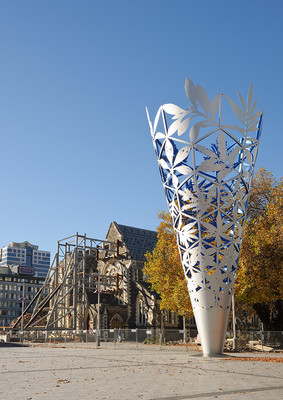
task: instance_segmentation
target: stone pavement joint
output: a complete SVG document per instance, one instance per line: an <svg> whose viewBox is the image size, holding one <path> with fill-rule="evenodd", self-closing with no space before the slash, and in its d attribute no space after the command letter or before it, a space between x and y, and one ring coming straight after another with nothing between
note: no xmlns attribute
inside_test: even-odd
<svg viewBox="0 0 283 400"><path fill-rule="evenodd" d="M232 391L227 391L204 393L196 395L179 395L167 397L157 398L151 399L154 400L179 400L196 399L210 397L219 397L225 395L235 394L236 395L242 393L246 394L247 393L253 393L255 392L269 390L267 391L274 390L283 389L283 384L282 386L268 387L257 388L249 389L236 390Z"/></svg>

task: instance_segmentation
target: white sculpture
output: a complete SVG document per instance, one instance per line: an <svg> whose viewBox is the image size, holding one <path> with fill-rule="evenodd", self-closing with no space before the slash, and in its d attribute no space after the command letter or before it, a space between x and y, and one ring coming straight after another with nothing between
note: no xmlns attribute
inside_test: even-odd
<svg viewBox="0 0 283 400"><path fill-rule="evenodd" d="M253 91L251 84L246 103L238 92L240 106L224 94L218 94L210 102L206 91L199 85L195 86L192 81L186 78L185 89L191 104L188 109L183 109L173 104L166 104L160 107L153 123L148 119L169 209L171 214L187 284L204 355L222 354L223 349L240 249L243 233L249 194L261 131L263 114L260 110L256 111L256 100L252 101ZM227 114L228 122L223 118Z"/></svg>

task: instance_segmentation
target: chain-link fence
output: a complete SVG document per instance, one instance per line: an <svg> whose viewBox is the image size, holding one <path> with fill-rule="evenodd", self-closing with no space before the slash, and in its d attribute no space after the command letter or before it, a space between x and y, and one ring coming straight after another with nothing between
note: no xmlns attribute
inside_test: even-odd
<svg viewBox="0 0 283 400"><path fill-rule="evenodd" d="M260 330L256 331L244 331L236 330L236 337L234 340L235 345L237 350L242 351L247 350L251 350L267 352L275 350L283 350L283 331L264 331ZM227 332L226 345L228 349L233 348L233 332Z"/></svg>
<svg viewBox="0 0 283 400"><path fill-rule="evenodd" d="M99 331L95 330L55 330L49 331L45 330L21 331L14 332L10 331L0 334L0 340L11 341L21 341L33 343L51 343L55 344L64 343L76 343L80 342L89 343L96 343L104 347L109 343L129 344L138 346L140 344L155 344L159 345L178 344L189 343L193 338L197 336L197 331L191 331L192 337L188 337L189 330L163 330L150 328L148 329L137 329L103 329Z"/></svg>
<svg viewBox="0 0 283 400"><path fill-rule="evenodd" d="M154 348L162 348L169 345L182 346L200 346L200 339L196 329L187 329L183 330L171 329L163 329L163 330L151 328L143 329L135 328L137 329L125 329L91 330L93 331L85 330L80 331L72 330L51 330L53 331L38 330L20 332L6 331L0 332L0 341L14 342L56 344L79 343L92 343L97 346L105 348L109 346L123 348L130 347L141 348L146 344L158 345ZM241 331L237 330L235 339L232 331L226 333L225 350L230 350L245 351L250 350L268 352L270 351L283 350L283 331Z"/></svg>

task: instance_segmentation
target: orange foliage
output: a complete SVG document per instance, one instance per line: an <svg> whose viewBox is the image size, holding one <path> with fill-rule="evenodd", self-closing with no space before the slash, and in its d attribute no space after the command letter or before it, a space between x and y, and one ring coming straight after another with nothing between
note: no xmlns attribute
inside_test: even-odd
<svg viewBox="0 0 283 400"><path fill-rule="evenodd" d="M163 211L158 215L161 220L160 224L157 228L158 242L153 252L145 254L147 261L145 265L144 272L148 277L148 281L154 290L161 295L161 307L168 310L175 311L181 316L184 312L186 316L191 317L193 314L188 291L175 236L170 214Z"/></svg>
<svg viewBox="0 0 283 400"><path fill-rule="evenodd" d="M266 329L273 330L282 330L282 307L281 300L283 300L283 271L282 266L283 262L283 182L282 178L277 181L271 173L262 168L255 175L252 186L248 213L240 257L236 284L235 289L238 301L251 304L264 324Z"/></svg>

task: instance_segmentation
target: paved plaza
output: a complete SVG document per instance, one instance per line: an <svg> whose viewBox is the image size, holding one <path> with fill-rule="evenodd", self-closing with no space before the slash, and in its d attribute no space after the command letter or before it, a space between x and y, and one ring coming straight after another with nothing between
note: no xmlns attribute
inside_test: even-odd
<svg viewBox="0 0 283 400"><path fill-rule="evenodd" d="M223 358L204 359L199 351L193 348L166 346L160 351L159 346L150 345L128 346L110 344L97 349L95 344L80 343L71 345L59 346L50 345L29 347L0 347L0 361L1 375L0 398L4 400L38 400L123 399L141 399L170 400L201 399L242 400L259 399L278 400L283 398L283 382L282 377L283 363L271 362L283 358L283 354L263 354L259 353L227 354ZM263 357L271 361L263 361Z"/></svg>

